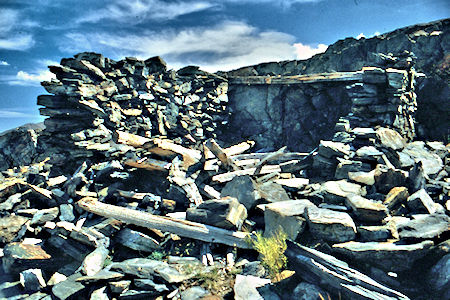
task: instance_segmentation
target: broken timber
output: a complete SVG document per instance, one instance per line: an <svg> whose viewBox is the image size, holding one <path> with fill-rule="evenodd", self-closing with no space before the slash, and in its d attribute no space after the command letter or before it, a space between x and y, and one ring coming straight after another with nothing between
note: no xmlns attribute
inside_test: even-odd
<svg viewBox="0 0 450 300"><path fill-rule="evenodd" d="M244 232L235 232L216 227L194 222L182 220L178 220L167 217L159 216L144 212L107 204L100 202L95 198L86 197L77 202L78 206L87 211L102 216L115 219L128 224L132 224L151 229L155 229L176 234L181 236L208 242L213 242L246 249L252 249L251 245L247 240L252 234Z"/></svg>
<svg viewBox="0 0 450 300"><path fill-rule="evenodd" d="M283 85L308 83L329 82L356 81L354 82L362 81L363 77L363 72L357 71L359 72L345 72L325 73L305 75L281 76L229 76L229 83L233 85L261 85L278 84Z"/></svg>

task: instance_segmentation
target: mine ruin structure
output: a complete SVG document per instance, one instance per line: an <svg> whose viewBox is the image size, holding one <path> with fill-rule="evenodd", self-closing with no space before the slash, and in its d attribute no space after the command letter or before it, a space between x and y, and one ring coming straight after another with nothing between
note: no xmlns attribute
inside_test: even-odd
<svg viewBox="0 0 450 300"><path fill-rule="evenodd" d="M78 160L96 156L109 157L131 150L119 141L131 134L145 143L156 137L163 137L196 147L209 138L215 138L226 144L232 144L247 139L256 141L258 149L273 150L285 146L294 151L310 151L319 144L319 140L333 137L338 141L346 141L350 128L383 126L395 129L409 141L415 136L414 115L417 106L414 85L416 74L413 67L413 56L408 54L384 60L379 67L364 67L361 71L288 76L220 76L202 71L195 67L187 67L177 71L167 70L164 62L158 57L142 61L130 57L118 62L94 53L79 53L73 58L63 59L60 66L49 66L58 79L42 83L46 90L53 95L42 95L38 97L38 104L46 107L40 109L41 114L46 116L44 134L39 138L53 149L52 164L67 165L67 157Z"/></svg>

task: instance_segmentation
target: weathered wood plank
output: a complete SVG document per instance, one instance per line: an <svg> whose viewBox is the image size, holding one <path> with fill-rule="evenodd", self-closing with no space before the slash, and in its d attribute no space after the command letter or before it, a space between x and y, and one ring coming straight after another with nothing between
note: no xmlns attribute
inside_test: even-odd
<svg viewBox="0 0 450 300"><path fill-rule="evenodd" d="M119 221L151 229L155 229L176 234L185 237L201 240L207 242L213 242L246 249L250 249L251 245L247 240L251 235L250 233L235 231L231 231L216 227L193 222L189 221L173 219L168 217L157 216L152 214L99 202L97 199L88 197L80 200L77 203L82 209L104 217L113 218Z"/></svg>
<svg viewBox="0 0 450 300"><path fill-rule="evenodd" d="M278 84L282 85L295 84L314 83L329 82L341 82L358 81L362 81L363 72L336 72L334 73L324 73L305 75L281 76L229 76L229 83L232 85L263 85Z"/></svg>

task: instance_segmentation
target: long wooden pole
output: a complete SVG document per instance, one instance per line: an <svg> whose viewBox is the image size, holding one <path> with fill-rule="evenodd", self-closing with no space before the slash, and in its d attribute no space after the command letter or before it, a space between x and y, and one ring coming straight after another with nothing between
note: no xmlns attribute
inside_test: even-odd
<svg viewBox="0 0 450 300"><path fill-rule="evenodd" d="M99 202L96 198L86 197L76 202L80 207L85 210L101 216L112 218L128 224L132 224L151 229L157 229L162 231L169 232L185 237L196 239L203 241L223 244L240 248L248 249L252 248L248 240L251 236L251 233L241 232L235 232L216 227L190 221L173 219L168 217L159 216L144 212Z"/></svg>

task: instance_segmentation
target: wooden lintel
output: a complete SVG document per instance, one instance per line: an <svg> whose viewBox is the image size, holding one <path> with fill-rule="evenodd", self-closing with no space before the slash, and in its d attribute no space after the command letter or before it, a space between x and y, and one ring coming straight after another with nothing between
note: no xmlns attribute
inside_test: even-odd
<svg viewBox="0 0 450 300"><path fill-rule="evenodd" d="M277 84L281 85L300 84L310 83L333 82L337 82L362 81L363 72L336 72L334 73L325 73L304 75L282 76L229 76L229 83L232 85L272 85Z"/></svg>

